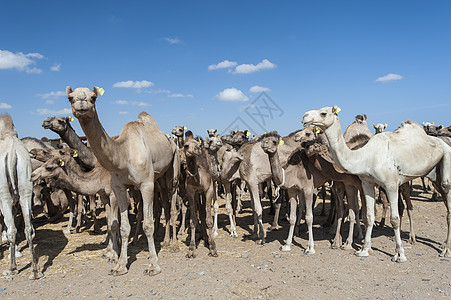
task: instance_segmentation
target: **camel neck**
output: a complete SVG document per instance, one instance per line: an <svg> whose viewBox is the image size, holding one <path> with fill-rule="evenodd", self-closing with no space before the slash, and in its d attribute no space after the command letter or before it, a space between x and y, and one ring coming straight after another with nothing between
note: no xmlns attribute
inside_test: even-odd
<svg viewBox="0 0 451 300"><path fill-rule="evenodd" d="M122 158L118 150L117 142L110 137L109 136L104 129L98 118L97 113L93 118L86 120L79 120L81 126L89 142L93 152L96 157L102 166L109 171L116 172L120 172L121 168L119 164Z"/></svg>
<svg viewBox="0 0 451 300"><path fill-rule="evenodd" d="M271 171L273 176L273 180L276 185L280 186L284 184L284 172L280 162L278 151L274 152L276 153L268 153Z"/></svg>
<svg viewBox="0 0 451 300"><path fill-rule="evenodd" d="M346 144L342 132L341 126L339 120L337 116L335 116L335 120L333 124L324 131L329 143L330 152L334 160L340 168L350 173L357 174L361 174L363 169L365 165L362 159L362 150L366 147L356 150L351 150Z"/></svg>
<svg viewBox="0 0 451 300"><path fill-rule="evenodd" d="M93 169L97 160L91 150L82 142L80 138L75 132L73 128L68 124L65 130L60 135L64 142L66 142L69 146L71 148L79 151L79 157L82 163L86 166Z"/></svg>

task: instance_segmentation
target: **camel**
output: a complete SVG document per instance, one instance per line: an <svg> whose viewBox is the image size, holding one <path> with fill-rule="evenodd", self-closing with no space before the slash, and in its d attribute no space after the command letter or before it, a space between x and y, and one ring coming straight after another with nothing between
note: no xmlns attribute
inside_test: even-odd
<svg viewBox="0 0 451 300"><path fill-rule="evenodd" d="M184 131L187 129L186 126L176 126L172 129L172 133L176 138L176 143L179 148L183 148L184 140L183 135L184 137Z"/></svg>
<svg viewBox="0 0 451 300"><path fill-rule="evenodd" d="M37 279L43 276L38 269L38 258L33 243L35 232L31 221L31 213L33 184L31 180L32 166L30 157L27 149L19 139L15 128L11 116L3 113L0 117L0 159L2 163L0 163L0 197L1 211L4 217L4 221L7 228L7 235L10 246L10 268L2 273L5 275L13 275L18 273L16 262L16 235L17 231L14 220L13 207L18 201L20 204L25 225L25 235L28 243L31 259L32 274L28 277L31 279Z"/></svg>
<svg viewBox="0 0 451 300"><path fill-rule="evenodd" d="M119 260L110 272L114 275L119 275L127 273L127 243L130 232L130 226L128 218L128 204L126 194L126 186L133 186L141 192L143 204L143 229L147 237L149 253L149 264L145 271L146 274L155 275L161 272L155 247L154 238L154 214L153 207L156 181L158 180L163 189L162 196L167 196L166 192L170 192L171 200L171 223L175 232L175 220L176 212L175 207L177 182L179 175L180 163L176 144L165 135L159 128L155 120L147 112L141 112L138 116L138 120L127 123L123 128L120 135L117 139L113 139L108 135L100 122L96 110L95 102L100 93L99 89L95 86L92 91L88 88L78 88L74 90L69 85L65 90L71 104L73 115L77 118L100 165L111 173L113 190L119 207L121 221L120 228L122 243ZM173 245L177 243L176 235L173 234Z"/></svg>
<svg viewBox="0 0 451 300"><path fill-rule="evenodd" d="M388 125L386 123L382 124L383 123L379 123L377 124L373 124L373 128L375 129L375 134L381 133L385 131L385 130Z"/></svg>
<svg viewBox="0 0 451 300"><path fill-rule="evenodd" d="M438 133L437 131L438 136L446 137L451 138L451 126L445 127L442 126L442 128L439 128Z"/></svg>
<svg viewBox="0 0 451 300"><path fill-rule="evenodd" d="M385 189L390 203L391 221L395 234L396 246L395 254L391 260L398 262L403 262L407 260L400 236L398 203L398 190L400 185L413 179L427 174L438 165L440 166L441 186L444 192L443 196L447 209L448 233L442 256L451 256L450 246L451 242L451 213L450 208L451 202L451 150L442 140L428 136L420 126L414 122L410 121L403 122L401 127L394 132L385 132L372 137L365 146L357 150L352 150L348 148L343 137L338 116L339 108L335 106L306 112L301 120L305 127L316 126L323 130L330 146L330 151L334 160L341 169L356 175L361 179L367 205L368 225L363 248L356 252L356 256L368 256L371 248L371 235L374 222L374 185L380 185ZM427 158L422 153L428 153Z"/></svg>
<svg viewBox="0 0 451 300"><path fill-rule="evenodd" d="M210 138L214 138L216 134L216 132L219 130L215 129L210 129L208 130L207 131L208 137Z"/></svg>
<svg viewBox="0 0 451 300"><path fill-rule="evenodd" d="M185 140L184 146L184 150L186 158L186 192L190 206L190 216L191 238L187 257L192 258L196 257L196 241L195 236L197 224L200 218L201 226L201 230L205 243L209 245L209 255L216 257L217 253L213 230L213 222L211 212L211 208L215 192L214 188L213 177L210 171L207 155L202 148L202 142L190 137Z"/></svg>

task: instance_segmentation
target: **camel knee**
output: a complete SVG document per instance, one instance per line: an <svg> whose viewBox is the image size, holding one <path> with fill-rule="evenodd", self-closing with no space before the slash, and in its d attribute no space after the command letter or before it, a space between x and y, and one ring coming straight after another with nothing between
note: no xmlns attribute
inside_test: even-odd
<svg viewBox="0 0 451 300"><path fill-rule="evenodd" d="M155 226L153 222L145 221L143 223L143 229L145 233L146 231L146 235L154 232L155 228Z"/></svg>
<svg viewBox="0 0 451 300"><path fill-rule="evenodd" d="M400 224L400 217L396 215L397 216L391 215L390 222L391 220L391 224L393 228L394 230L395 228L395 230L399 228Z"/></svg>
<svg viewBox="0 0 451 300"><path fill-rule="evenodd" d="M313 215L306 215L305 218L306 223L308 224L312 224L313 222Z"/></svg>

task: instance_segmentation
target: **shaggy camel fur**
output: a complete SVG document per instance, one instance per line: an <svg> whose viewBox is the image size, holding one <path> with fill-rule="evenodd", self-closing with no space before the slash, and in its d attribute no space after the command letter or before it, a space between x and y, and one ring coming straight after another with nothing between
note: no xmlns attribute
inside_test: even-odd
<svg viewBox="0 0 451 300"><path fill-rule="evenodd" d="M118 243L119 231L118 208L116 199L112 189L112 181L109 172L99 165L88 172L82 170L71 154L65 154L50 159L39 168L33 171L32 176L32 180L47 179L53 179L53 184L62 189L67 189L82 195L89 195L98 194L102 202L105 206L105 210L107 222L107 228L109 239L107 251L104 256L113 262L116 262L119 254Z"/></svg>
<svg viewBox="0 0 451 300"><path fill-rule="evenodd" d="M9 269L4 271L3 275L12 275L18 273L16 262L16 235L17 231L14 220L13 209L16 202L20 204L25 225L25 233L30 252L32 272L29 279L37 279L43 276L38 269L38 260L33 243L35 232L31 220L31 213L33 184L31 180L32 167L30 157L27 150L23 144L18 138L11 116L7 114L0 115L0 156L0 197L1 211L4 217L4 221L7 228L7 235L10 246L10 265Z"/></svg>
<svg viewBox="0 0 451 300"><path fill-rule="evenodd" d="M121 221L120 228L122 243L119 260L110 272L115 275L127 274L127 243L130 232L130 226L128 218L128 204L126 193L126 186L134 186L141 192L143 203L143 229L147 237L149 253L149 265L146 269L146 274L153 275L161 272L155 247L154 236L154 204L155 184L158 179L162 189L163 204L168 211L167 192L171 194L171 223L175 232L176 200L176 188L179 175L180 164L177 146L159 128L155 120L145 112L140 113L137 120L126 124L123 128L120 135L117 139L112 139L106 132L101 124L96 111L95 102L100 93L96 86L92 91L88 88L78 88L74 90L68 86L65 91L71 104L73 114L78 120L100 165L111 172L112 185L119 207ZM176 234L173 234L173 246L177 243Z"/></svg>
<svg viewBox="0 0 451 300"><path fill-rule="evenodd" d="M451 256L450 246L451 242L451 213L449 209L451 204L451 150L442 140L428 136L418 124L410 121L404 122L401 127L392 133L388 132L379 134L370 139L366 145L357 150L351 150L347 147L343 137L338 116L339 109L335 106L309 111L304 114L302 121L305 126L318 126L323 130L329 142L331 154L339 167L348 172L358 175L361 180L367 204L368 227L363 248L355 253L359 256L368 256L371 248L371 235L374 222L374 188L375 184L382 186L386 192L390 203L391 223L394 229L396 242L396 252L392 260L402 262L407 260L405 256L400 234L398 204L398 190L400 185L413 179L425 175L439 164L441 172L441 186L444 193L443 198L446 204L447 210L448 233L445 248L441 255ZM428 152L427 158L422 154Z"/></svg>
<svg viewBox="0 0 451 300"><path fill-rule="evenodd" d="M186 192L189 200L190 208L190 216L191 238L187 258L196 257L196 241L195 236L197 224L201 222L201 231L205 243L209 245L209 256L217 256L217 251L213 231L213 222L211 213L211 209L215 191L213 181L213 177L210 172L209 164L207 155L200 141L194 139L190 137L185 140L184 149L186 160Z"/></svg>

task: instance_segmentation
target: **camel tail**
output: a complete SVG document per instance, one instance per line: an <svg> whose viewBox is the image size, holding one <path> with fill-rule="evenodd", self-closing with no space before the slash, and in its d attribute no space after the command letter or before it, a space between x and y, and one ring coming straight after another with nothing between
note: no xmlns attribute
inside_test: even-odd
<svg viewBox="0 0 451 300"><path fill-rule="evenodd" d="M11 196L12 195L18 195L18 179L16 165L17 167L17 156L15 152L10 152L5 156L5 160L4 162L6 177Z"/></svg>

